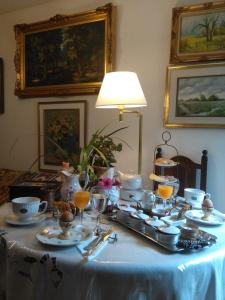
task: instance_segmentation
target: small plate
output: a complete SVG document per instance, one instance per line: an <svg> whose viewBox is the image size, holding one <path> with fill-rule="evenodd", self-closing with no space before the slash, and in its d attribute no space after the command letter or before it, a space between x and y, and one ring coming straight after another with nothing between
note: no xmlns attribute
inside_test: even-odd
<svg viewBox="0 0 225 300"><path fill-rule="evenodd" d="M151 211L153 215L157 216L161 218L162 217L166 217L164 216L168 215L169 211L168 213L164 208L153 208Z"/></svg>
<svg viewBox="0 0 225 300"><path fill-rule="evenodd" d="M18 219L15 215L12 214L10 215L5 218L5 222L11 225L23 226L37 224L35 223L39 223L46 219L47 216L43 214L44 215L40 215L32 217L31 219L22 221Z"/></svg>
<svg viewBox="0 0 225 300"><path fill-rule="evenodd" d="M128 204L120 204L118 203L117 205L118 209L123 210L121 211L131 212L135 212L136 210L136 209L132 207Z"/></svg>
<svg viewBox="0 0 225 300"><path fill-rule="evenodd" d="M146 220L150 218L149 215L143 214L145 213L140 213L137 211L135 212L131 212L131 214L130 215L135 218L138 219L142 220Z"/></svg>
<svg viewBox="0 0 225 300"><path fill-rule="evenodd" d="M175 226L179 226L185 223L186 221L186 219L185 218L181 219L177 219L177 215L179 214L175 214L167 216L161 218L161 220L162 220L167 224Z"/></svg>
<svg viewBox="0 0 225 300"><path fill-rule="evenodd" d="M176 162L166 163L161 163L155 162L155 165L161 167L172 167L177 166L177 163Z"/></svg>
<svg viewBox="0 0 225 300"><path fill-rule="evenodd" d="M60 235L62 231L60 229L56 229L52 227L48 227L44 229L40 232L36 234L36 236L37 240L46 245L57 246L63 247L68 246L72 246L78 244L83 241L90 239L93 235L93 231L88 227L82 225L78 225L73 229L71 229L71 238L69 239L60 239L59 236Z"/></svg>
<svg viewBox="0 0 225 300"><path fill-rule="evenodd" d="M203 225L210 225L214 226L221 225L225 224L225 216L214 210L208 220L203 219L204 214L202 210L190 210L185 213L185 217L190 220L196 223Z"/></svg>

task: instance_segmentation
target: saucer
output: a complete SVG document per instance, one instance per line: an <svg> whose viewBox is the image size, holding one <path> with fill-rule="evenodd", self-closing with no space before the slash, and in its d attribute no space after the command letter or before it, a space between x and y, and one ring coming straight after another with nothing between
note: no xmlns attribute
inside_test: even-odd
<svg viewBox="0 0 225 300"><path fill-rule="evenodd" d="M225 224L225 216L221 213L215 210L212 213L207 220L203 218L204 216L204 212L201 210L190 210L185 213L185 217L189 220L193 221L193 222L201 225L205 225L214 226L221 225Z"/></svg>
<svg viewBox="0 0 225 300"><path fill-rule="evenodd" d="M35 216L30 219L26 220L23 221L18 219L14 214L12 214L8 215L5 219L5 222L11 225L23 226L37 224L35 223L39 223L46 219L47 216L45 215L41 215Z"/></svg>
<svg viewBox="0 0 225 300"><path fill-rule="evenodd" d="M71 230L71 237L68 239L60 239L60 235L62 231L60 229L56 229L52 227L47 227L38 233L36 235L37 240L43 244L53 246L58 246L63 247L76 245L93 237L93 230L86 226L80 225L79 225L75 227L75 228Z"/></svg>
<svg viewBox="0 0 225 300"><path fill-rule="evenodd" d="M132 213L130 215L135 218L141 220L146 220L150 218L149 215L147 215L142 212L139 213L138 211L134 212L130 212Z"/></svg>

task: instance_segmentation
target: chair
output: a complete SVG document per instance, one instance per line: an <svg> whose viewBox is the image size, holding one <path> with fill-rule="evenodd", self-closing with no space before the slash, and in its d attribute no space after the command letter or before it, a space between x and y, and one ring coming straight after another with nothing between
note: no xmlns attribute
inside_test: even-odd
<svg viewBox="0 0 225 300"><path fill-rule="evenodd" d="M197 163L193 161L189 158L185 156L180 155L170 158L174 161L178 162L178 165L174 167L164 168L164 175L168 175L173 176L179 179L180 183L180 185L178 193L179 196L184 196L184 188L190 187L195 188L199 188L202 190L206 191L207 171L207 167L208 159L207 155L208 151L203 149L201 159L201 163ZM156 149L156 159L164 156L162 154L162 149L160 147ZM162 167L155 166L155 174L160 175L162 175ZM197 181L198 175L197 177L199 171L200 173L200 185L199 187L197 186L198 180Z"/></svg>

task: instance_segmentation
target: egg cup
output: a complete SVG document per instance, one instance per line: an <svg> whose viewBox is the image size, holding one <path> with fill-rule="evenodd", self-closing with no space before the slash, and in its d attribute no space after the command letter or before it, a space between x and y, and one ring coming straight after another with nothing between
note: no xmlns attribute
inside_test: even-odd
<svg viewBox="0 0 225 300"><path fill-rule="evenodd" d="M210 217L213 211L213 208L210 208L202 207L202 210L204 214L202 217L203 220L209 220Z"/></svg>
<svg viewBox="0 0 225 300"><path fill-rule="evenodd" d="M60 220L59 223L59 225L62 231L59 235L58 238L63 240L67 240L71 238L72 234L71 229L72 228L74 224L73 225L73 221L64 221Z"/></svg>

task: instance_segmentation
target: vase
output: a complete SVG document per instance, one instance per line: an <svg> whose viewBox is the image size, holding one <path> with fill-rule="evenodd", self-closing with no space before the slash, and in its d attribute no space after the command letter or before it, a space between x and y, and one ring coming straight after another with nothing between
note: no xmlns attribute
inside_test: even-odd
<svg viewBox="0 0 225 300"><path fill-rule="evenodd" d="M112 186L112 188L107 190L107 193L109 204L112 204L114 206L119 201L120 193L119 188L116 186Z"/></svg>

